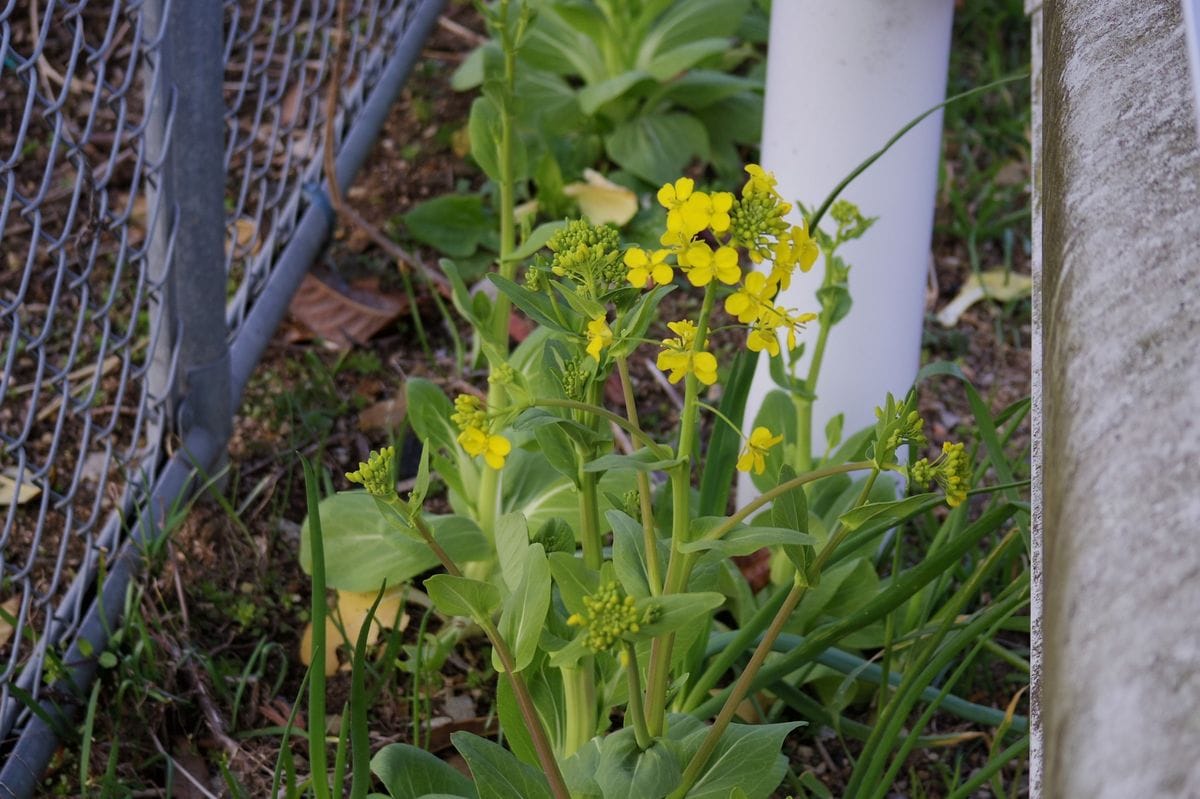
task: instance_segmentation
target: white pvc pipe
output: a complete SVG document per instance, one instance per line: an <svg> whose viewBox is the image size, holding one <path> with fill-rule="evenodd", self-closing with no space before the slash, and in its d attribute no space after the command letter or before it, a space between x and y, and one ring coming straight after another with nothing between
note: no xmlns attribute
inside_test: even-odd
<svg viewBox="0 0 1200 799"><path fill-rule="evenodd" d="M853 168L882 145L909 120L944 99L954 0L777 0L772 6L763 135L763 166L776 174L782 197L814 207ZM873 410L889 391L901 396L910 386L918 369L941 138L941 112L927 118L851 184L842 196L858 204L864 214L880 218L864 238L844 246L840 253L851 266L850 284L853 306L849 316L833 329L824 357L813 417L813 449L824 451L823 429L829 417L844 411L847 434L874 422ZM788 307L817 311L815 296L824 267L820 261L808 275L798 275L778 300ZM747 405L746 426L749 430L763 398L773 387L763 357ZM806 362L814 346L816 327L806 332ZM755 492L745 475L738 487L743 498Z"/></svg>

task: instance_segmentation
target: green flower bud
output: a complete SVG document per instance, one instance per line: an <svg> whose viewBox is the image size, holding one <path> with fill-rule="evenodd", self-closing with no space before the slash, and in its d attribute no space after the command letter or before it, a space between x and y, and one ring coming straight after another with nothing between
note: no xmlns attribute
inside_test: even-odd
<svg viewBox="0 0 1200 799"><path fill-rule="evenodd" d="M367 462L360 462L359 467L356 471L346 473L346 477L350 482L362 485L372 496L381 499L389 499L395 496L394 469L395 457L395 447L388 446L380 450L371 452Z"/></svg>

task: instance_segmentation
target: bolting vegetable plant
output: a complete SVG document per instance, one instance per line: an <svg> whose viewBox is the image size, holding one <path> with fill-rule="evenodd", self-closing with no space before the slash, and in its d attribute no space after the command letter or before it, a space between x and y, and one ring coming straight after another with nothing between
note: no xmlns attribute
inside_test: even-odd
<svg viewBox="0 0 1200 799"><path fill-rule="evenodd" d="M784 437L764 422L743 439L735 467L768 480L761 495L732 512L698 514L693 484L700 458L699 414L713 413L732 435L742 433L702 398L722 372L709 342L717 299L745 333L744 348L781 360L797 349L796 335L807 323L831 324L832 315L780 307L773 298L797 270L811 269L825 240L830 249L867 225L849 205L838 208L838 234L819 234L819 218L795 226L770 174L753 164L739 194L699 191L687 177L663 185L656 196L665 213L659 249L622 248L616 230L575 220L555 232L519 282L504 273L490 276L499 292L539 325L542 356L523 364L488 347L497 399L462 393L451 405L430 383L410 386L410 406L425 448L413 491L404 499L395 492L394 449L380 450L346 477L366 489L351 495L370 502L392 540L423 543L445 570L423 583L441 613L472 620L492 644L494 669L501 675L496 708L510 749L461 732L453 740L473 772L474 785L435 758L404 744L377 752L372 767L394 797L443 796L516 797L769 797L787 770L780 746L800 723L734 724L736 711L764 674L780 672L780 659L768 659L799 605L850 547L861 550L902 519L938 501L928 494L897 501L870 501L877 477L886 472L944 488L949 505L963 503L975 468L961 444L944 443L942 457L902 466L897 450L927 443L914 397L885 399L875 426L858 437L855 460L833 459L805 471L774 461ZM788 565L787 590L761 604L730 652L751 654L737 681L708 700L728 666L704 668L714 616L747 594L732 557L771 546ZM1014 509L1003 505L918 567L893 575L890 584L856 617L820 627L801 650L830 645L880 619L922 590ZM685 390L675 441L658 441L641 426L629 370L629 356L645 346L656 350L657 367ZM829 527L813 528L809 504L830 482L856 472L866 477ZM678 277L699 295L695 313L667 324L670 335L654 342L646 337ZM495 556L469 562L450 551L447 529L480 529ZM460 513L439 519L424 512L433 463ZM603 407L602 388L613 373L622 385L625 407L619 412ZM493 524L484 528L489 497L478 490L487 475L499 476ZM622 452L614 429L636 446Z"/></svg>

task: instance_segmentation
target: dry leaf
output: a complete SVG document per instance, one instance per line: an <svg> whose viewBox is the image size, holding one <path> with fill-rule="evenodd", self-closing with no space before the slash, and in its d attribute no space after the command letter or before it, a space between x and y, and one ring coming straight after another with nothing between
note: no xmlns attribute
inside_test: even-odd
<svg viewBox="0 0 1200 799"><path fill-rule="evenodd" d="M6 646L14 632L21 601L21 597L16 595L3 602L0 606L0 648Z"/></svg>
<svg viewBox="0 0 1200 799"><path fill-rule="evenodd" d="M406 415L406 397L401 393L375 403L360 412L358 418L358 426L360 431L370 431L374 430L389 431L396 429L402 424Z"/></svg>
<svg viewBox="0 0 1200 799"><path fill-rule="evenodd" d="M263 243L258 234L258 230L254 220L244 217L240 217L235 221L232 238L227 234L226 248L240 258L248 255L257 255L261 249Z"/></svg>
<svg viewBox="0 0 1200 799"><path fill-rule="evenodd" d="M952 327L957 324L963 313L980 300L989 297L997 301L1005 302L1029 296L1032 289L1032 280L1030 276L997 269L982 273L982 281L974 274L967 279L958 295L937 314L937 320L943 327Z"/></svg>
<svg viewBox="0 0 1200 799"><path fill-rule="evenodd" d="M619 227L628 223L637 212L638 204L637 195L632 191L610 181L592 169L584 169L584 182L571 183L563 187L564 194L575 199L584 217L593 224L613 223Z"/></svg>
<svg viewBox="0 0 1200 799"><path fill-rule="evenodd" d="M348 592L338 590L337 603L325 619L326 639L324 666L326 677L336 673L339 668L337 650L343 645L355 645L368 613L377 596L377 592ZM403 587L397 587L386 592L377 609L367 641L368 646L376 645L383 629L405 630L410 618L401 611ZM311 622L305 628L300 645L300 660L306 667L312 663L312 646L313 626ZM341 636L344 627L345 637Z"/></svg>
<svg viewBox="0 0 1200 799"><path fill-rule="evenodd" d="M392 295L369 289L342 284L331 277L322 279L309 272L305 277L292 300L289 310L292 316L316 336L343 347L367 341L376 333L394 321L407 307L407 298L402 295Z"/></svg>
<svg viewBox="0 0 1200 799"><path fill-rule="evenodd" d="M42 491L39 487L27 481L23 481L18 490L16 479L8 474L0 473L0 506L7 506L23 504L39 496Z"/></svg>

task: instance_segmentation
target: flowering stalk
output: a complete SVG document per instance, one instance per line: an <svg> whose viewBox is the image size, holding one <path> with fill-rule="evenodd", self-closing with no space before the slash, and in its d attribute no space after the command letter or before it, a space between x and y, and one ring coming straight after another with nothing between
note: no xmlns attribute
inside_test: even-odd
<svg viewBox="0 0 1200 799"><path fill-rule="evenodd" d="M636 476L638 487L640 513L642 522L646 565L650 591L652 596L661 595L663 584L652 505L652 490L649 473L639 470ZM615 358L622 386L627 418L634 427L640 427L627 358Z"/></svg>

